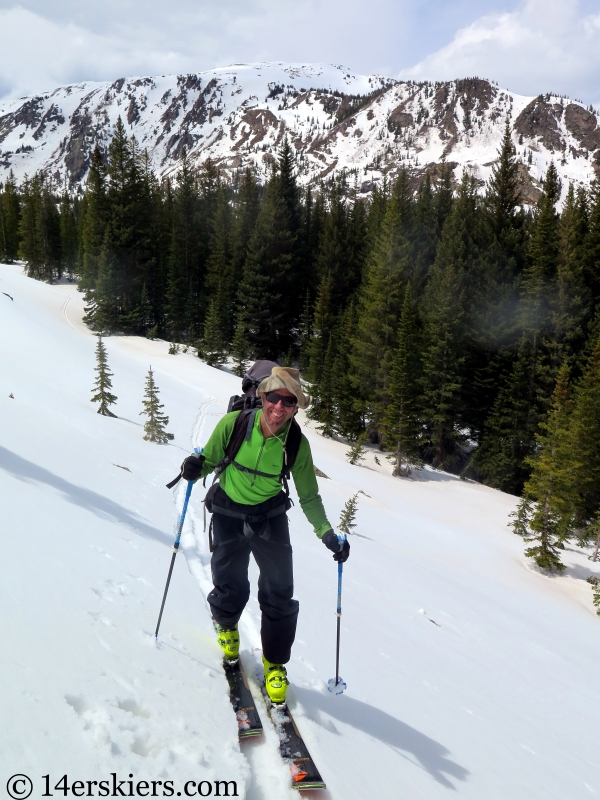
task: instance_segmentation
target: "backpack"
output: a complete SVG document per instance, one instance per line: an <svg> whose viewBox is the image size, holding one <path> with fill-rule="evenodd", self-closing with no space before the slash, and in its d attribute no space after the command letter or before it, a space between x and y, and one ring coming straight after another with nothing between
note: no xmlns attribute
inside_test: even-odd
<svg viewBox="0 0 600 800"><path fill-rule="evenodd" d="M230 398L227 410L227 414L233 411L240 411L262 407L262 400L256 396L256 391L260 383L266 378L270 376L272 369L279 365L275 362L266 360L258 360L249 368L243 377L242 382L242 395L235 395Z"/></svg>

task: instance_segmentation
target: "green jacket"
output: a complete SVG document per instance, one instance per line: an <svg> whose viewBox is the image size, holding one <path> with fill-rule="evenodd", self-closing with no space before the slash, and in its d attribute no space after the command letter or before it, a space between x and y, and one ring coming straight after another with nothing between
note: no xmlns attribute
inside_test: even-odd
<svg viewBox="0 0 600 800"><path fill-rule="evenodd" d="M318 488L308 439L302 434L299 450L291 473L297 490L302 510L319 538L333 526L328 522ZM283 447L280 439L285 441L290 424L289 420L278 435L265 439L260 426L262 412L260 409L255 417L251 438L248 442L244 440L235 458L239 464L258 471L280 475L283 461ZM230 465L221 474L219 480L221 487L232 501L248 505L257 505L277 495L283 489L278 477L261 477L243 472ZM233 431L235 421L240 412L227 413L218 423L204 448L205 462L200 477L207 476L224 457L226 448Z"/></svg>

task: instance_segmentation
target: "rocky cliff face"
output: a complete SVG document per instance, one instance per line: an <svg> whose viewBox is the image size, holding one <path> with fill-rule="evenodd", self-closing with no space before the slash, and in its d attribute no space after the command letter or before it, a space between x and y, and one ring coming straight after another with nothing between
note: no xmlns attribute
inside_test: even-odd
<svg viewBox="0 0 600 800"><path fill-rule="evenodd" d="M487 81L475 78L439 83L400 82L378 76L357 76L341 66L272 63L234 66L190 75L121 79L113 83L84 83L0 105L0 181L12 170L18 179L42 169L55 186L77 191L84 185L94 144L106 151L118 116L149 155L154 168L161 177L175 172L183 147L197 165L210 156L229 175L251 164L265 178L284 136L288 137L296 152L299 180L307 184L344 170L364 194L387 176L392 179L403 165L417 179L444 159L453 165L457 179L466 168L483 187L495 162L508 114L522 168L521 175L525 202L535 202L541 181L551 159L556 163L565 191L569 181L587 185L600 171L600 129L597 115L576 102L548 95L532 98L515 95Z"/></svg>

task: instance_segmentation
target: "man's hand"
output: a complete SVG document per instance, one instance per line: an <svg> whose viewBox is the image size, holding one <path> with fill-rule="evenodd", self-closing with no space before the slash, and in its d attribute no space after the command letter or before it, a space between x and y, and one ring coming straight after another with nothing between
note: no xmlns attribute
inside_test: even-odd
<svg viewBox="0 0 600 800"><path fill-rule="evenodd" d="M329 530L323 535L322 540L327 548L334 553L333 558L337 563L344 563L348 559L350 551L350 545L346 538L341 545L337 536L333 530Z"/></svg>
<svg viewBox="0 0 600 800"><path fill-rule="evenodd" d="M181 476L184 480L191 481L196 481L200 476L205 459L202 455L199 456L191 455L184 460L181 466Z"/></svg>

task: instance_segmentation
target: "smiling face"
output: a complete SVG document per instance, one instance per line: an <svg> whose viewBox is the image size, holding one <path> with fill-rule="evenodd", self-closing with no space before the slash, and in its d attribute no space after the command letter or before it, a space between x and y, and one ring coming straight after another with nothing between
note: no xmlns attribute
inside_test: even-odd
<svg viewBox="0 0 600 800"><path fill-rule="evenodd" d="M261 428L264 436L267 438L274 434L278 433L297 410L297 406L287 407L280 400L275 404L268 401L265 394L261 394L263 411L261 419ZM286 389L277 389L276 393L282 396L295 397L291 392Z"/></svg>

